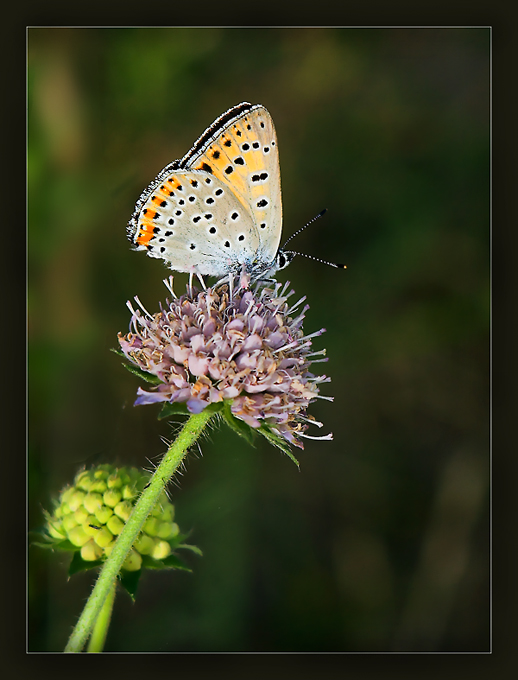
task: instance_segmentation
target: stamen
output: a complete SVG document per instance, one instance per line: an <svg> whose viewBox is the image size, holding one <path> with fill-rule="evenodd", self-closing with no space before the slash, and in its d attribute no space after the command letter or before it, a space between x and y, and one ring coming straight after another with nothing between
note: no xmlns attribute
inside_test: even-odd
<svg viewBox="0 0 518 680"><path fill-rule="evenodd" d="M299 339L299 342L304 341L313 337L319 336L326 332L326 330L327 329L323 328L311 334L306 335Z"/></svg>
<svg viewBox="0 0 518 680"><path fill-rule="evenodd" d="M322 355L326 355L326 349L323 349L323 350L312 352L307 354L306 357L308 358L314 356Z"/></svg>
<svg viewBox="0 0 518 680"><path fill-rule="evenodd" d="M171 274L168 279L164 279L163 282L172 295L174 299L178 299L173 289L173 277Z"/></svg>
<svg viewBox="0 0 518 680"><path fill-rule="evenodd" d="M134 299L145 314L147 316L148 316L152 321L154 317L148 312L139 299L138 296L134 296Z"/></svg>
<svg viewBox="0 0 518 680"><path fill-rule="evenodd" d="M331 433L321 436L313 436L307 435L301 432L297 432L298 435L307 439L318 440L329 440L327 441L333 440L333 434Z"/></svg>
<svg viewBox="0 0 518 680"><path fill-rule="evenodd" d="M286 315L291 315L300 304L305 300L306 300L307 296L302 296L304 297L300 298L298 302L294 304L291 308L287 310ZM306 305L305 310L309 309L309 305Z"/></svg>
<svg viewBox="0 0 518 680"><path fill-rule="evenodd" d="M290 281L286 281L281 291L280 295L281 297L284 296L290 284ZM293 290L291 294L294 292Z"/></svg>

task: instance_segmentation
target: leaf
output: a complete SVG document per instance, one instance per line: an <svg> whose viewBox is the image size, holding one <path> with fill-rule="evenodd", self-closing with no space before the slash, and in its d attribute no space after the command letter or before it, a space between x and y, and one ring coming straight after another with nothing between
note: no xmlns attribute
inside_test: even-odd
<svg viewBox="0 0 518 680"><path fill-rule="evenodd" d="M191 572L193 570L175 555L171 554L169 556L161 560L157 560L148 555L142 555L142 568L156 570L175 569L179 569Z"/></svg>
<svg viewBox="0 0 518 680"><path fill-rule="evenodd" d="M161 420L172 416L179 415L190 415L190 414L185 403L175 403L165 402L157 418Z"/></svg>
<svg viewBox="0 0 518 680"><path fill-rule="evenodd" d="M185 402L165 402L158 416L158 419L164 419L171 416L180 415L191 416L191 412L189 411ZM223 409L223 402L209 404L205 407L204 412L211 413L217 413Z"/></svg>
<svg viewBox="0 0 518 680"><path fill-rule="evenodd" d="M271 431L268 426L263 424L257 431L262 435L273 445L283 451L300 469L300 465L298 461L292 453L286 440L278 435Z"/></svg>
<svg viewBox="0 0 518 680"><path fill-rule="evenodd" d="M223 404L222 413L225 421L233 431L246 440L250 445L254 446L255 432L248 424L234 416L231 411L231 404L227 399Z"/></svg>
<svg viewBox="0 0 518 680"><path fill-rule="evenodd" d="M187 549L192 551L200 556L203 556L202 550L196 546L195 545L185 544L181 544L177 547L184 549Z"/></svg>
<svg viewBox="0 0 518 680"><path fill-rule="evenodd" d="M57 550L63 551L74 552L78 552L79 548L75 545L71 543L68 539L64 539L64 540L58 542L54 544L53 548Z"/></svg>
<svg viewBox="0 0 518 680"><path fill-rule="evenodd" d="M185 571L192 572L192 569L188 565L175 555L171 554L161 562L164 564L165 568L185 570Z"/></svg>
<svg viewBox="0 0 518 680"><path fill-rule="evenodd" d="M69 577L77 573L91 569L97 568L103 564L103 560L87 561L83 560L81 556L80 552L76 552L73 557L68 570L68 575Z"/></svg>
<svg viewBox="0 0 518 680"><path fill-rule="evenodd" d="M128 593L134 602L136 598L136 594L142 573L142 569L136 571L120 570L118 577L119 581L124 588Z"/></svg>
<svg viewBox="0 0 518 680"><path fill-rule="evenodd" d="M48 534L44 528L40 528L30 531L28 534L29 545L35 545L47 549L54 549L57 543L59 543L59 539L55 539Z"/></svg>
<svg viewBox="0 0 518 680"><path fill-rule="evenodd" d="M45 528L39 528L28 533L29 544L45 549L65 551L75 552L78 551L78 547L74 545L67 539L58 539L47 534Z"/></svg>
<svg viewBox="0 0 518 680"><path fill-rule="evenodd" d="M130 372L146 381L155 385L164 383L157 377L143 370L136 366L131 364L123 363L122 365Z"/></svg>

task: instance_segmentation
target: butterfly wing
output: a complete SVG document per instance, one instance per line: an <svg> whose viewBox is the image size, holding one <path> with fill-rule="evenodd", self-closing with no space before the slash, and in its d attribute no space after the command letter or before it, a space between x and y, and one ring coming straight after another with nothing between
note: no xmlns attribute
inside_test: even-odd
<svg viewBox="0 0 518 680"><path fill-rule="evenodd" d="M276 134L271 116L263 106L242 103L222 114L203 134L183 158L166 166L141 195L128 226L128 236L138 250L146 250L150 256L165 259L173 270L221 277L231 271L239 272L244 264L247 271L259 274L269 271L274 263L280 240L282 225L282 214L279 161Z"/></svg>
<svg viewBox="0 0 518 680"><path fill-rule="evenodd" d="M266 266L272 263L278 250L282 227L282 209L279 158L275 128L269 112L262 106L243 103L234 107L218 118L197 141L179 163L181 168L189 168L207 172L231 189L244 208L250 212L256 227L259 241L257 260Z"/></svg>
<svg viewBox="0 0 518 680"><path fill-rule="evenodd" d="M256 227L251 216L228 185L204 170L181 170L172 164L165 168L141 197L129 226L130 238L139 250L147 250L149 255L166 260L173 270L181 272L196 272L202 275L222 276L231 271L239 271L243 263L250 270L260 245Z"/></svg>

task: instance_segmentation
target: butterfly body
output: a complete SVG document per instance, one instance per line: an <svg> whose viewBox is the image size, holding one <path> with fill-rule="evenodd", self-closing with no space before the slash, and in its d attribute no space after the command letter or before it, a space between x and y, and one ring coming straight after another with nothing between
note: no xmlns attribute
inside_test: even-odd
<svg viewBox="0 0 518 680"><path fill-rule="evenodd" d="M279 249L282 226L282 209L279 158L275 130L271 116L263 106L241 103L221 115L201 136L183 158L167 165L140 196L128 226L128 236L138 250L146 250L149 256L164 259L174 271L220 277L245 270L253 279L270 276L290 262L294 255Z"/></svg>

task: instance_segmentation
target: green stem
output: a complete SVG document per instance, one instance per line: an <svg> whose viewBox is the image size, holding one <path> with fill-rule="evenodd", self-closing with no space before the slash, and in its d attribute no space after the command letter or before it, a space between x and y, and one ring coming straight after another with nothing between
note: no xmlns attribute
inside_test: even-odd
<svg viewBox="0 0 518 680"><path fill-rule="evenodd" d="M116 588L116 583L114 582L96 620L88 646L88 652L93 653L102 652L104 647L112 612Z"/></svg>
<svg viewBox="0 0 518 680"><path fill-rule="evenodd" d="M214 412L210 407L203 410L200 414L192 415L184 425L178 436L169 448L146 488L141 495L116 542L110 555L102 567L97 581L65 648L65 652L80 652L92 630L98 616L106 601L115 582L122 565L139 534L148 516L154 507L170 479L181 463L189 448L198 438L209 421L214 416Z"/></svg>

